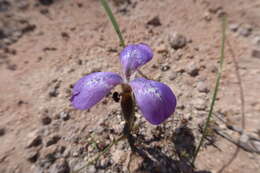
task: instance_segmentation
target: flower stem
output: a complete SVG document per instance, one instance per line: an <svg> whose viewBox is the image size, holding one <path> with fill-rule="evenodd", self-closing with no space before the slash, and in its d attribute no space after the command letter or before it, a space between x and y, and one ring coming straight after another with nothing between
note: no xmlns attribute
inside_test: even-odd
<svg viewBox="0 0 260 173"><path fill-rule="evenodd" d="M122 35L118 24L113 14L111 9L108 4L106 0L100 0L100 1L106 12L114 28L114 29L116 32L120 40L120 46L125 47L125 43Z"/></svg>
<svg viewBox="0 0 260 173"><path fill-rule="evenodd" d="M196 158L198 154L206 136L207 136L207 132L208 126L210 122L210 120L212 116L213 110L215 103L218 91L219 88L222 71L224 59L224 52L225 46L226 32L225 34L226 26L226 18L227 17L223 16L222 23L222 37L221 48L221 52L219 68L217 75L216 83L215 86L213 94L211 103L210 108L206 122L206 123L203 130L202 136L200 140L199 144L196 150L193 158L192 163L194 165Z"/></svg>
<svg viewBox="0 0 260 173"><path fill-rule="evenodd" d="M133 141L133 137L131 134L132 129L133 129L135 118L135 114L134 110L135 104L134 99L132 95L132 91L130 86L126 84L123 84L122 87L123 92L122 93L121 105L122 111L123 116L125 120L125 124L123 132L127 139L132 150L134 146ZM119 38L120 42L120 46L124 47L126 46L121 32L118 24L113 14L111 9L108 4L106 0L100 0L100 1L106 12L113 26L113 27L117 34Z"/></svg>
<svg viewBox="0 0 260 173"><path fill-rule="evenodd" d="M131 87L127 84L123 84L122 87L123 92L122 93L121 105L122 111L123 116L125 120L125 125L123 131L124 135L127 137L129 144L132 150L134 148L133 137L131 134L132 129L133 129L135 118L135 109L134 111L135 106L134 97L133 99Z"/></svg>

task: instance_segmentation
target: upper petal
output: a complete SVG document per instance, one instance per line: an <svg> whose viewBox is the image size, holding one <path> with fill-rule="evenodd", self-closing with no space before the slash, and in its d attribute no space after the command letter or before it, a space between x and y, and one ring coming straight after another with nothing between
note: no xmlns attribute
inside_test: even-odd
<svg viewBox="0 0 260 173"><path fill-rule="evenodd" d="M166 85L162 83L151 80L148 80L144 78L136 78L136 79L130 82L131 88L132 87L137 104L143 115L150 123L156 125L161 123L167 119L170 115L174 113L177 101L175 96L171 89Z"/></svg>
<svg viewBox="0 0 260 173"><path fill-rule="evenodd" d="M96 72L91 74L90 74L83 77L79 80L76 83L73 88L71 100L74 107L81 110L88 109L94 105L98 102L105 96L109 93L109 91L113 88L118 84L122 83L122 79L118 74L110 72Z"/></svg>
<svg viewBox="0 0 260 173"><path fill-rule="evenodd" d="M124 72L127 77L129 77L131 74L133 72L139 67L145 64L152 59L153 55L153 53L151 49L148 45L144 44L131 44L133 45L129 45L122 50L120 54L120 60L123 67Z"/></svg>

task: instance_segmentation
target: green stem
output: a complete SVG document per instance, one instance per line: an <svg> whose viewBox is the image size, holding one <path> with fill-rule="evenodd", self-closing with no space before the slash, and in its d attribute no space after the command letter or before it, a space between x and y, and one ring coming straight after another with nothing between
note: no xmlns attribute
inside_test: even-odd
<svg viewBox="0 0 260 173"><path fill-rule="evenodd" d="M117 22L111 10L111 9L108 4L106 0L100 0L100 1L106 12L114 28L114 29L116 32L120 40L120 46L125 47L125 43L119 27Z"/></svg>
<svg viewBox="0 0 260 173"><path fill-rule="evenodd" d="M222 71L224 59L224 55L225 43L226 35L225 31L226 27L226 18L224 15L222 23L222 35L221 52L220 61L219 70L217 74L217 77L216 82L212 99L209 112L208 115L205 126L204 125L203 133L198 146L196 150L193 158L192 163L194 165L196 158L204 141L204 140L207 135L207 131L210 121L210 120L212 116L213 110L215 103L218 91L219 88Z"/></svg>

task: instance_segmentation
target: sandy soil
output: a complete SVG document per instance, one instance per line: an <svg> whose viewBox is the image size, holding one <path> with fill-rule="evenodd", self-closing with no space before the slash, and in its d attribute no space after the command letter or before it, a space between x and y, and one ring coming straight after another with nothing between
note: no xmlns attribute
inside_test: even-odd
<svg viewBox="0 0 260 173"><path fill-rule="evenodd" d="M71 155L62 156L65 167L64 172L75 170L75 164L72 160L80 156L73 155L74 148L83 145L72 140L94 129L112 112L120 111L120 105L114 102L111 95L89 111L81 111L73 109L69 100L72 85L83 75L96 71L107 71L120 72L120 67L118 55L121 49L118 39L103 9L97 0L76 0L72 1L56 0L48 6L33 0L0 0L0 109L0 127L1 131L0 140L0 173L23 172L56 172L61 171L55 165L59 164L57 157L48 165L43 166L39 163L51 147L65 146ZM234 1L216 0L164 0L158 1L146 0L140 1L136 0L126 1L109 1L122 30L126 43L137 43L144 42L152 47L155 55L152 61L143 67L142 71L150 77L160 81L170 86L178 97L178 108L173 118L176 122L191 116L188 126L193 132L197 143L200 136L198 125L205 120L214 85L220 52L221 34L221 22L219 17L223 12L228 15L229 24L227 31L227 36L238 61L245 97L246 131L256 135L260 128L259 114L260 110L260 53L252 58L252 51L260 49L260 43L255 43L260 34L260 0L238 0ZM239 87L231 54L227 47L219 95L214 112L221 114L233 125L241 127L241 105ZM236 146L224 139L214 134L214 145L208 145L201 150L196 163L196 170L205 170L209 172L216 172L233 156ZM240 173L260 171L260 159L259 155L241 150L236 159L224 172L235 172ZM186 46L177 50L173 49L169 40L175 32L184 35L187 40ZM117 163L113 162L102 169L95 164L93 168L95 172L122 172L111 169ZM37 134L42 138L41 144L31 149L28 145ZM45 144L53 134L58 134L60 139L49 147ZM76 163L84 162L84 157L89 155L85 150ZM36 161L30 161L33 154L37 154ZM197 75L191 75L192 68L198 71ZM227 131L231 136L238 137L235 132ZM177 125L173 124L169 127L173 132ZM160 22L150 22L157 16ZM117 124L111 124L111 128L115 128ZM209 91L204 92L199 86ZM221 123L217 122L219 126L224 127ZM161 170L153 172L166 172ZM87 169L86 172L94 171Z"/></svg>

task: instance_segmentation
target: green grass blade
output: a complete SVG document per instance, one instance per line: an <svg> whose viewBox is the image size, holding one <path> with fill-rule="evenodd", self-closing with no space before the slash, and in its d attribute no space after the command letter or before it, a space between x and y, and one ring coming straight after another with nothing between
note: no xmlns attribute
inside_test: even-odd
<svg viewBox="0 0 260 173"><path fill-rule="evenodd" d="M120 40L120 46L125 47L125 43L119 27L117 22L111 10L111 9L108 4L106 0L100 0L100 1L106 12L114 28L114 29L116 32Z"/></svg>
<svg viewBox="0 0 260 173"><path fill-rule="evenodd" d="M207 131L210 120L212 116L213 110L215 103L218 91L219 88L222 71L224 59L224 52L225 46L226 32L225 34L226 26L226 18L224 15L222 23L222 35L221 52L219 68L217 75L216 82L213 94L211 103L210 108L207 119L206 123L203 129L203 133L198 146L195 151L194 158L193 156L192 164L194 165L196 158L199 152L202 145L207 134Z"/></svg>

